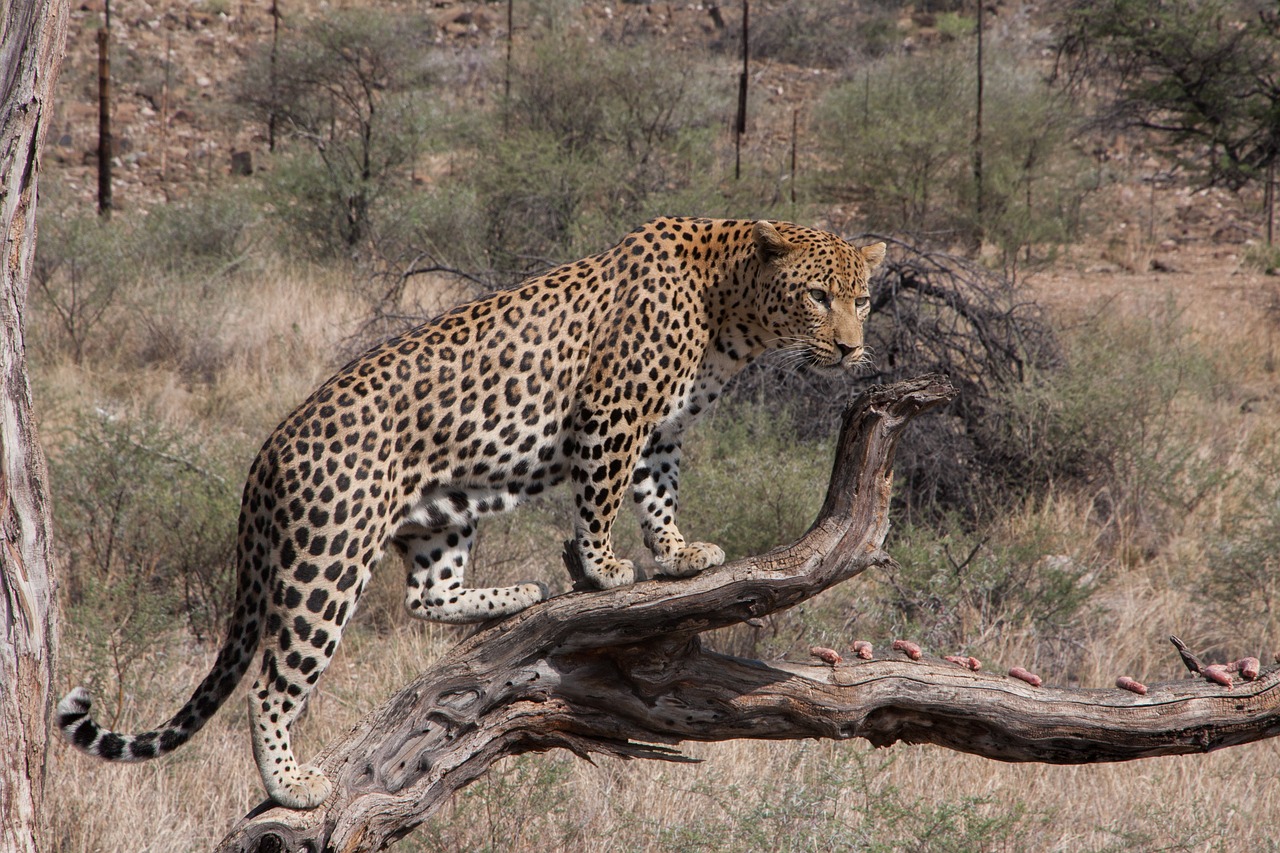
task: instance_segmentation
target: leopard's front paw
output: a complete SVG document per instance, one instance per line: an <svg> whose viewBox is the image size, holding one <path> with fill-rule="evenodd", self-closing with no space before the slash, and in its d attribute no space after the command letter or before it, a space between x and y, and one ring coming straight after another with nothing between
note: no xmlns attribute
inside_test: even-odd
<svg viewBox="0 0 1280 853"><path fill-rule="evenodd" d="M608 589L634 583L635 579L635 568L632 561L618 558L609 558L595 565L588 565L584 567L588 579L599 589Z"/></svg>
<svg viewBox="0 0 1280 853"><path fill-rule="evenodd" d="M661 561L663 575L679 577L687 577L698 573L708 568L722 564L726 558L723 550L715 544L702 542L686 543L670 557Z"/></svg>

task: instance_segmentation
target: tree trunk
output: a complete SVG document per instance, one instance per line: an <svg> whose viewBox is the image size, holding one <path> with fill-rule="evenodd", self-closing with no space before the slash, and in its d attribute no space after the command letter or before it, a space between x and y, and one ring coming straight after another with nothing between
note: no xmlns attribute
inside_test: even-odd
<svg viewBox="0 0 1280 853"><path fill-rule="evenodd" d="M313 811L290 811L264 802L223 840L219 851L318 850L381 850L429 818L451 796L505 756L560 747L584 757L597 753L623 757L686 761L672 746L683 741L862 737L881 747L897 742L930 743L1006 761L1084 763L1203 751L1280 735L1280 669L1233 688L1200 680L1153 686L1146 697L1121 690L1043 689L1000 673L977 672L938 658L913 659L898 650L882 650L878 658L845 664L827 650L814 650L827 664L742 660L701 650L700 633L786 609L891 558L880 548L887 532L892 460L897 439L912 417L949 401L956 393L944 378L927 377L864 393L846 412L827 498L812 529L794 544L682 579L669 579L610 590L562 595L474 634L316 758L336 784L331 800Z"/></svg>
<svg viewBox="0 0 1280 853"><path fill-rule="evenodd" d="M19 852L51 849L42 842L44 775L56 647L54 588L50 557L50 522L45 463L36 432L26 369L23 323L35 242L35 215L40 156L46 132L49 100L62 58L67 12L65 0L11 0L1 13L0 70L0 227L4 249L0 270L0 686L0 839L0 850Z"/></svg>

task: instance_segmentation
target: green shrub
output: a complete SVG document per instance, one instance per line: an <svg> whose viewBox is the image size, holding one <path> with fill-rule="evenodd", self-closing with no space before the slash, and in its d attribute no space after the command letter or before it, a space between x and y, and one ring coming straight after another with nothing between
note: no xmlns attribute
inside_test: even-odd
<svg viewBox="0 0 1280 853"><path fill-rule="evenodd" d="M543 34L516 62L509 102L503 108L507 128L545 133L556 139L567 152L619 152L630 162L642 164L661 158L687 130L707 126L713 120L707 113L708 105L725 97L725 89L689 60L663 53L647 40L633 45L603 45L577 32L552 31Z"/></svg>
<svg viewBox="0 0 1280 853"><path fill-rule="evenodd" d="M1275 140L1280 136L1280 35L1273 9L1234 0L1112 0L1102 3L1076 0L1059 5L1056 22L1058 73L1102 97L1099 119L1117 130L1137 128L1144 137L1164 146L1180 166L1200 171L1210 183L1222 183L1237 191L1252 183L1264 184L1280 156Z"/></svg>
<svg viewBox="0 0 1280 853"><path fill-rule="evenodd" d="M231 271L244 260L250 233L259 215L244 192L231 188L193 195L181 201L150 207L132 235L139 260L151 270L183 275L190 274L205 275Z"/></svg>
<svg viewBox="0 0 1280 853"><path fill-rule="evenodd" d="M954 49L916 55L886 57L868 66L862 75L835 89L824 101L816 130L834 167L823 179L828 197L854 196L858 201L870 230L891 233L912 233L936 242L971 242L975 237L990 240L1010 255L1025 246L1071 240L1079 223L1079 204L1088 186L1081 182L1078 157L1068 143L1073 113L1068 102L1048 88L1036 74L1022 66L989 61L985 76L982 203L979 211L973 167L976 97L975 69L969 53Z"/></svg>
<svg viewBox="0 0 1280 853"><path fill-rule="evenodd" d="M824 101L818 119L818 135L835 168L827 180L832 194L853 193L861 200L869 231L920 232L955 229L962 183L969 180L970 144L973 133L969 79L972 71L963 57L949 52L907 57L888 57L864 68L861 77L833 90Z"/></svg>
<svg viewBox="0 0 1280 853"><path fill-rule="evenodd" d="M90 354L118 350L122 342L138 343L137 327L149 325L151 304L158 300L178 301L189 308L201 300L192 299L193 288L203 296L224 283L227 275L239 268L247 258L249 235L257 215L245 194L234 190L196 194L182 201L147 208L134 217L103 220L91 214L54 211L41 216L41 233L32 280L32 295L42 326L56 332L62 348L79 364ZM111 334L106 328L129 326L130 334ZM214 329L207 316L201 318L207 334ZM43 355L48 355L46 337L38 337ZM155 330L163 336L173 333L160 323Z"/></svg>
<svg viewBox="0 0 1280 853"><path fill-rule="evenodd" d="M947 39L956 39L972 35L976 32L976 19L955 11L949 11L937 14L935 25L940 35Z"/></svg>
<svg viewBox="0 0 1280 853"><path fill-rule="evenodd" d="M885 570L883 599L879 602L894 636L911 636L930 648L975 652L1013 633L1030 632L1031 636L1048 637L1062 635L1095 589L1088 559L1062 549L1074 547L1061 541L1060 533L1041 526L1012 539L997 539L990 533L966 533L962 524L953 523L942 533L933 528L910 526L894 531L889 548L897 564Z"/></svg>
<svg viewBox="0 0 1280 853"><path fill-rule="evenodd" d="M517 61L508 102L490 124L473 128L471 142L478 159L461 178L472 190L485 224L482 238L495 269L508 280L559 261L598 251L616 241L652 212L711 214L729 206L719 195L719 169L711 142L718 115L711 110L727 103L726 91L690 62L657 52L648 44L603 46L577 33L554 30L543 35Z"/></svg>
<svg viewBox="0 0 1280 853"><path fill-rule="evenodd" d="M1067 350L1066 367L1052 374L1030 375L1028 382L1008 387L1003 396L1004 405L990 425L1012 462L1009 482L1070 485L1087 489L1111 546L1132 549L1129 556L1138 560L1151 554L1205 498L1217 493L1229 479L1221 460L1204 454L1202 448L1216 445L1210 439L1212 427L1196 409L1230 394L1230 384L1183 327L1176 312L1169 308L1144 321L1100 316L1074 331Z"/></svg>
<svg viewBox="0 0 1280 853"><path fill-rule="evenodd" d="M720 411L698 426L686 444L686 462L682 465L680 526L687 536L716 543L724 549L728 559L762 553L776 546L789 543L805 532L813 521L825 495L831 468L830 449L822 442L801 440L793 419L785 410L779 413L757 406L742 406Z"/></svg>
<svg viewBox="0 0 1280 853"><path fill-rule="evenodd" d="M1209 553L1206 591L1230 614L1248 613L1265 618L1273 627L1280 618L1280 511L1276 510L1280 496L1271 494L1269 507L1258 507L1253 514L1231 520L1220 533L1212 538Z"/></svg>
<svg viewBox="0 0 1280 853"><path fill-rule="evenodd" d="M850 743L806 745L787 751L787 765L775 768L750 787L699 785L695 792L710 808L690 810L679 822L661 828L658 837L662 849L685 851L717 851L766 850L820 853L831 850L900 851L959 851L1019 848L1018 838L1028 829L1018 824L1026 815L1026 807L1018 802L1000 803L988 798L973 796L943 803L919 792L905 793L885 779L894 761Z"/></svg>
<svg viewBox="0 0 1280 853"><path fill-rule="evenodd" d="M1246 247L1243 258L1244 265L1272 276L1280 274L1280 244L1270 245L1263 243L1255 243Z"/></svg>
<svg viewBox="0 0 1280 853"><path fill-rule="evenodd" d="M80 418L70 438L49 456L56 523L66 552L64 582L72 609L101 610L119 606L123 611L102 616L126 625L134 608L154 612L145 632L134 625L141 638L154 637L158 614L184 620L198 637L218 632L230 594L238 507L238 480L227 475L227 466L201 439L176 434L152 422L132 422L101 413Z"/></svg>
<svg viewBox="0 0 1280 853"><path fill-rule="evenodd" d="M752 5L750 18L751 56L806 67L845 68L860 58L880 56L892 50L900 40L895 20L899 10L892 4L853 4L836 0L783 0L783 2ZM722 52L735 55L740 51L741 27L730 24L722 33L715 46Z"/></svg>
<svg viewBox="0 0 1280 853"><path fill-rule="evenodd" d="M1230 624L1240 626L1259 622L1257 637L1271 634L1280 623L1280 455L1273 446L1270 451L1252 455L1247 469L1231 487L1232 510L1221 514L1219 523L1206 536L1207 545L1203 569L1194 576L1198 592L1206 594ZM1248 636L1251 632L1241 627L1240 634Z"/></svg>
<svg viewBox="0 0 1280 853"><path fill-rule="evenodd" d="M291 249L299 250L301 256L323 261L350 255L368 234L369 218L376 216L384 196L383 187L332 170L316 152L297 150L278 159L263 181L263 190L274 217L286 230L286 235L296 239L285 246L286 253Z"/></svg>
<svg viewBox="0 0 1280 853"><path fill-rule="evenodd" d="M77 365L84 360L100 326L110 322L121 306L124 286L136 269L135 249L128 230L114 221L104 221L93 215L56 210L51 206L42 208L40 232L31 279L32 301L38 315L42 313L41 327L52 330L52 335L33 335L29 338L42 354L52 355L50 344L55 333L63 349Z"/></svg>
<svg viewBox="0 0 1280 853"><path fill-rule="evenodd" d="M258 120L275 128L300 147L289 150L267 180L268 195L279 215L319 256L348 253L362 245L378 222L378 206L386 195L407 184L426 131L423 93L433 77L429 61L434 28L424 17L402 19L364 9L334 12L286 32L274 57L266 46L246 66L239 79L237 100Z"/></svg>
<svg viewBox="0 0 1280 853"><path fill-rule="evenodd" d="M599 165L586 153L562 146L561 141L550 132L521 129L502 139L495 139L488 150L490 157L474 175L472 184L479 199L484 230L480 236L495 270L513 272L516 279L529 270L545 268L573 255L577 224L583 207L600 187L603 177Z"/></svg>
<svg viewBox="0 0 1280 853"><path fill-rule="evenodd" d="M586 841L576 821L567 816L573 803L566 784L575 759L557 754L541 756L521 756L498 763L455 798L452 812L447 818L437 817L427 822L414 838L422 843L421 849L439 851L464 849L497 852L532 848L574 849L582 847ZM494 808L493 803L501 803L501 808Z"/></svg>

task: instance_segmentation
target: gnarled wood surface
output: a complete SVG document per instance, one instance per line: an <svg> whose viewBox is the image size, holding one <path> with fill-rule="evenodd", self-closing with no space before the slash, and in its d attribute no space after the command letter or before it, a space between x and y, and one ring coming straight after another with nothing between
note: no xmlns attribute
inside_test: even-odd
<svg viewBox="0 0 1280 853"><path fill-rule="evenodd" d="M61 64L68 15L67 0L4 0L0 5L0 745L0 850L16 853L46 849L45 760L54 698L52 690L57 644L55 580L53 574L50 511L45 460L39 442L26 363L25 330L28 285L34 260L41 149L53 116L49 103Z"/></svg>
<svg viewBox="0 0 1280 853"><path fill-rule="evenodd" d="M1146 696L1115 690L1037 688L1000 674L973 672L938 659L909 660L901 653L882 651L880 659L829 666L746 660L702 651L698 634L790 607L891 558L881 550L886 532L895 441L913 417L949 401L955 392L944 378L932 376L867 391L846 410L827 498L811 530L794 544L685 579L668 579L611 590L563 595L472 635L316 759L337 783L331 801L311 812L295 812L264 803L237 826L219 846L221 851L378 850L406 834L503 756L562 747L584 756L597 752L620 757L684 760L674 746L682 741L863 737L875 744L930 743L1006 761L1083 763L1205 751L1280 734L1280 670L1230 690L1201 680L1155 685Z"/></svg>

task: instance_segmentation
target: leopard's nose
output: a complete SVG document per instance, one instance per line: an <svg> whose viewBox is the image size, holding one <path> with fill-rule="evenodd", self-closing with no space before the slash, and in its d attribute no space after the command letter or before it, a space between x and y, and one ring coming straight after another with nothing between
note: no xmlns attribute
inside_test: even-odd
<svg viewBox="0 0 1280 853"><path fill-rule="evenodd" d="M861 346L851 346L838 341L836 345L841 355L841 361L845 360L849 358L851 354L855 356L861 352L862 348Z"/></svg>

